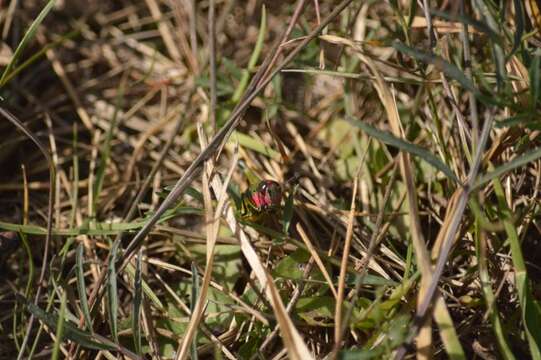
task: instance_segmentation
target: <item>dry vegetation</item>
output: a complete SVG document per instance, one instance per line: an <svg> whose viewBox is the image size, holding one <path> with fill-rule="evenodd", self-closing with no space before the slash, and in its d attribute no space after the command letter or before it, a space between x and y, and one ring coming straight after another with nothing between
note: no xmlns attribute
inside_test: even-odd
<svg viewBox="0 0 541 360"><path fill-rule="evenodd" d="M537 1L425 1L230 0L60 1L0 1L1 66L0 102L0 358L143 359L309 359L451 358L456 359L541 359L540 142L540 13ZM283 199L278 209L240 216L240 199L254 177L282 183Z"/></svg>

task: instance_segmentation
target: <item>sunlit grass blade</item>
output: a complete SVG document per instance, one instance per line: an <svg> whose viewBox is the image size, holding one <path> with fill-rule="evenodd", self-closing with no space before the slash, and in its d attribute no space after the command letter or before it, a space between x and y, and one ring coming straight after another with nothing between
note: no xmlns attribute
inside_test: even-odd
<svg viewBox="0 0 541 360"><path fill-rule="evenodd" d="M257 139L253 137L238 131L233 131L230 142L234 141L238 141L239 145L257 152L276 161L280 161L280 153L275 150L271 147L266 145L261 139Z"/></svg>
<svg viewBox="0 0 541 360"><path fill-rule="evenodd" d="M456 183L460 182L452 170L434 155L428 151L418 146L400 139L389 133L375 128L365 123L354 118L351 117L347 119L354 125L371 136L388 145L390 145L419 157L433 166L445 174L450 179Z"/></svg>
<svg viewBox="0 0 541 360"><path fill-rule="evenodd" d="M134 296L133 305L132 324L133 336L136 353L140 355L142 346L141 341L141 331L140 314L142 299L142 273L141 269L142 261L142 254L141 249L137 256L136 261L136 265L134 281Z"/></svg>
<svg viewBox="0 0 541 360"><path fill-rule="evenodd" d="M87 298L86 291L86 287L84 277L84 269L83 265L84 259L84 255L83 253L84 247L82 243L80 243L77 248L76 257L76 265L77 287L82 312L85 319L86 328L92 333L92 323Z"/></svg>
<svg viewBox="0 0 541 360"><path fill-rule="evenodd" d="M108 295L108 305L109 323L111 330L112 335L115 342L118 342L118 296L116 266L116 262L120 241L115 241L111 249L110 258L108 269L107 291Z"/></svg>
<svg viewBox="0 0 541 360"><path fill-rule="evenodd" d="M26 32L21 41L18 45L10 61L4 70L0 79L0 88L6 84L6 79L17 62L22 53L27 46L29 42L33 39L38 28L45 18L49 13L52 9L55 3L55 0L50 0L45 6L40 13L34 20Z"/></svg>
<svg viewBox="0 0 541 360"><path fill-rule="evenodd" d="M541 147L530 151L517 157L510 161L498 167L486 174L478 178L473 188L477 189L481 187L488 182L508 172L531 162L541 157Z"/></svg>

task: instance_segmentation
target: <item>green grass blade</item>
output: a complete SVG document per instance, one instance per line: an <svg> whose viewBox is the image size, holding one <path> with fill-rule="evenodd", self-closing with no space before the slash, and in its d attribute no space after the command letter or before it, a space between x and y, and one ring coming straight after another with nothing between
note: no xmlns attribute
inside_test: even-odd
<svg viewBox="0 0 541 360"><path fill-rule="evenodd" d="M502 213L502 218L510 247L515 276L515 282L521 310L521 318L528 342L531 358L537 360L541 360L541 314L539 304L534 300L530 286L525 263L517 230L512 220L513 216L507 205L503 188L499 179L494 178L493 183L496 196L498 200L500 210Z"/></svg>
<svg viewBox="0 0 541 360"><path fill-rule="evenodd" d="M478 178L473 188L478 189L479 188L488 182L512 170L529 163L541 157L541 147L530 151L517 157L510 161L500 166L488 173Z"/></svg>
<svg viewBox="0 0 541 360"><path fill-rule="evenodd" d="M426 53L410 47L398 41L393 42L393 47L397 50L405 54L425 63L434 65L438 70L443 72L447 76L457 81L461 86L474 94L477 99L488 105L498 105L498 101L491 97L483 95L457 66L450 63L438 56Z"/></svg>
<svg viewBox="0 0 541 360"><path fill-rule="evenodd" d="M56 360L59 358L60 348L64 335L64 329L66 310L66 294L64 291L61 298L61 305L57 321L56 332L56 337L51 358L52 360Z"/></svg>
<svg viewBox="0 0 541 360"><path fill-rule="evenodd" d="M257 139L253 137L238 131L234 131L230 139L230 142L237 141L242 146L257 152L265 156L280 162L280 153L265 144L265 142L260 139Z"/></svg>
<svg viewBox="0 0 541 360"><path fill-rule="evenodd" d="M263 5L262 9L261 20L258 35L254 49L252 53L248 64L248 68L242 71L241 79L232 97L232 100L235 104L239 101L247 86L250 76L250 72L254 70L262 50L266 33L267 33L266 28L266 9Z"/></svg>
<svg viewBox="0 0 541 360"><path fill-rule="evenodd" d="M484 215L476 215L475 230L475 236L476 254L478 259L479 277L484 297L492 324L493 329L499 349L504 360L516 360L510 348L498 313L498 309L496 303L496 298L492 288L492 284L488 270L487 258L486 251L481 251L481 246L486 248L486 244L481 243L482 240L480 235L482 224L485 220L480 218Z"/></svg>
<svg viewBox="0 0 541 360"><path fill-rule="evenodd" d="M84 259L84 247L82 243L80 243L77 248L76 257L76 265L77 287L82 312L85 319L86 327L92 333L92 323L86 293L86 287L84 277L84 269L83 265Z"/></svg>
<svg viewBox="0 0 541 360"><path fill-rule="evenodd" d="M122 84L118 90L114 112L108 130L107 128L106 138L104 143L100 150L100 158L98 167L97 167L95 180L92 191L93 191L94 201L92 208L93 215L95 214L100 194L102 189L106 171L111 154L111 148L114 132L116 128L124 94L124 88Z"/></svg>
<svg viewBox="0 0 541 360"><path fill-rule="evenodd" d="M480 32L484 33L493 41L498 43L502 43L502 40L500 36L490 28L487 24L483 22L464 15L448 13L432 9L430 12L434 15L450 21L460 22L471 26Z"/></svg>
<svg viewBox="0 0 541 360"><path fill-rule="evenodd" d="M114 350L116 347L111 344L106 344L100 341L97 341L93 335L87 332L77 328L77 327L69 322L64 320L63 327L64 338L68 339L86 348L97 350ZM37 306L27 300L23 296L18 296L22 302L26 304L26 309L50 328L56 328L58 321L58 317L54 314L46 312Z"/></svg>
<svg viewBox="0 0 541 360"><path fill-rule="evenodd" d="M108 307L109 321L112 335L114 340L118 343L118 296L116 267L115 265L117 257L120 241L115 241L111 249L110 259L109 263L108 272L108 281L107 285L108 295Z"/></svg>
<svg viewBox="0 0 541 360"><path fill-rule="evenodd" d="M140 356L142 352L141 335L141 331L140 314L142 299L142 273L141 269L142 261L142 254L140 250L137 256L136 263L135 275L134 280L134 296L132 320L132 324L133 336L135 345L136 353Z"/></svg>
<svg viewBox="0 0 541 360"><path fill-rule="evenodd" d="M530 108L534 111L537 105L540 100L540 76L541 56L538 54L533 57L533 59L529 69L530 91Z"/></svg>
<svg viewBox="0 0 541 360"><path fill-rule="evenodd" d="M4 86L7 82L6 80L12 69L16 64L19 58L24 50L27 46L29 42L33 39L36 32L38 28L48 14L52 9L55 3L55 0L50 0L32 23L26 32L21 41L17 47L10 61L6 67L0 79L0 88Z"/></svg>
<svg viewBox="0 0 541 360"><path fill-rule="evenodd" d="M294 211L294 198L298 185L295 185L295 186L289 195L285 202L283 214L283 232L284 234L288 234L289 227L290 227Z"/></svg>
<svg viewBox="0 0 541 360"><path fill-rule="evenodd" d="M199 295L199 283L200 283L198 271L196 265L195 267L195 262L192 262L191 268L192 274L192 286L191 297L190 310L192 314L195 308ZM197 345L197 331L192 338L191 351L191 358L194 360L198 360Z"/></svg>
<svg viewBox="0 0 541 360"><path fill-rule="evenodd" d="M502 47L499 43L492 41L490 43L494 57L495 69L496 69L498 89L501 90L504 85L504 81L507 77L507 73L505 67L505 63L506 61ZM496 20L493 15L489 7L484 0L477 0L473 2L479 10L481 16L492 30L495 31L500 30L501 22ZM495 13L498 10L494 10Z"/></svg>
<svg viewBox="0 0 541 360"><path fill-rule="evenodd" d="M386 144L415 155L419 157L441 171L450 179L457 183L461 182L459 180L450 168L434 155L428 151L418 146L398 138L388 132L382 131L354 118L347 119L354 125L371 136Z"/></svg>
<svg viewBox="0 0 541 360"><path fill-rule="evenodd" d="M165 311L165 307L164 306L161 302L158 297L152 290L148 284L143 278L141 282L142 283L142 287L143 293L147 296L150 301L159 311L163 312ZM134 268L132 264L128 264L125 268L126 273L127 273L130 278L130 279L134 281L135 277L135 273L136 269Z"/></svg>
<svg viewBox="0 0 541 360"><path fill-rule="evenodd" d="M514 36L513 46L508 57L509 58L514 55L519 48L521 44L522 40L522 36L524 32L526 19L525 20L524 8L521 0L513 0L513 4L514 6L516 30Z"/></svg>

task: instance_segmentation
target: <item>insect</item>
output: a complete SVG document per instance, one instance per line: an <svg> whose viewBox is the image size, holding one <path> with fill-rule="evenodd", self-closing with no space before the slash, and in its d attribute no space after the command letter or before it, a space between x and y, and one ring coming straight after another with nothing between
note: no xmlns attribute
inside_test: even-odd
<svg viewBox="0 0 541 360"><path fill-rule="evenodd" d="M255 189L256 190L247 190L242 194L240 204L239 213L242 218L247 220L257 222L263 215L275 212L280 208L282 200L282 187L278 182L271 180L261 180Z"/></svg>

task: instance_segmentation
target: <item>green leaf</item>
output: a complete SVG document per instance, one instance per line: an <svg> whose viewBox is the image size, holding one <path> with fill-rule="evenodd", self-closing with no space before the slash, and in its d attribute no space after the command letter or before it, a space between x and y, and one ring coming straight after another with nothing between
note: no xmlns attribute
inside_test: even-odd
<svg viewBox="0 0 541 360"><path fill-rule="evenodd" d="M6 84L6 79L17 62L22 53L28 44L33 38L38 28L48 14L52 9L55 3L55 0L50 0L32 23L26 32L14 53L12 58L2 74L2 76L0 79L0 88Z"/></svg>
<svg viewBox="0 0 541 360"><path fill-rule="evenodd" d="M84 270L83 265L84 257L83 252L84 248L83 243L80 243L77 248L76 257L76 265L77 287L82 312L85 319L86 326L89 331L92 332L92 323L86 293L86 287L84 277Z"/></svg>
<svg viewBox="0 0 541 360"><path fill-rule="evenodd" d="M496 168L492 171L478 178L473 187L473 189L477 189L485 184L490 181L514 169L529 163L541 157L541 147L530 151L517 157L510 161Z"/></svg>
<svg viewBox="0 0 541 360"><path fill-rule="evenodd" d="M419 157L441 171L450 179L456 183L460 183L459 180L450 168L434 155L428 151L418 146L398 138L390 133L382 131L354 118L349 117L349 121L357 127L358 127L369 135L388 145L390 145Z"/></svg>

